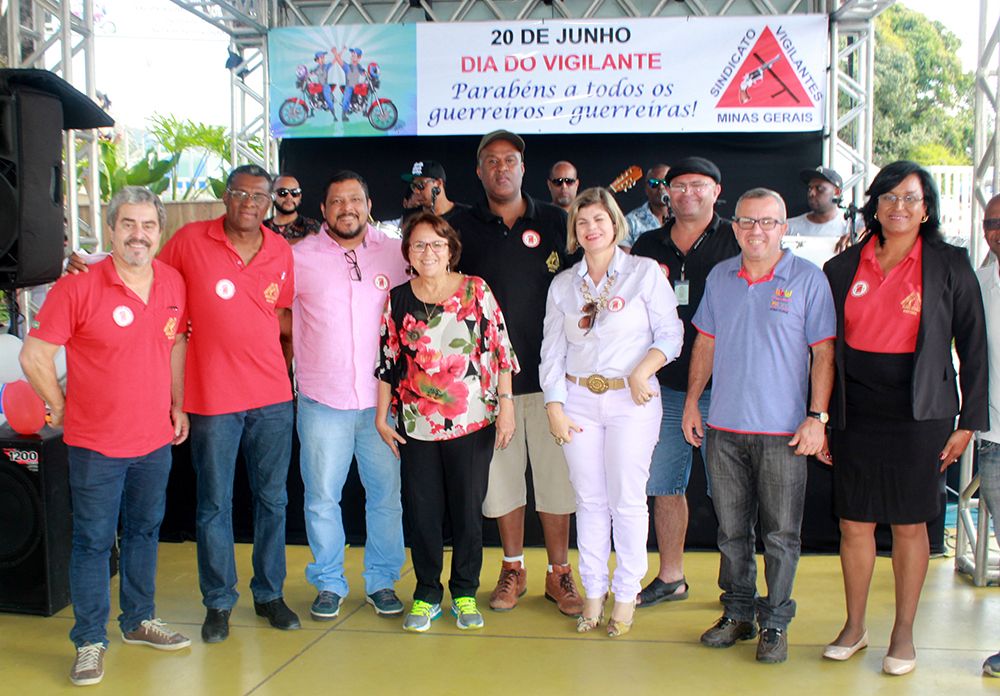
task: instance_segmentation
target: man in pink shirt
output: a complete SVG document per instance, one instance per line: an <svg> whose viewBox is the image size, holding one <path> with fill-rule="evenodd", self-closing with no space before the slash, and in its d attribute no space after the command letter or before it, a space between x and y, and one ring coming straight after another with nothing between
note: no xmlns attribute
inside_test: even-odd
<svg viewBox="0 0 1000 696"><path fill-rule="evenodd" d="M309 236L294 247L295 289L292 308L294 353L298 396L297 428L301 444L300 467L305 489L305 520L314 562L306 566L306 579L319 590L310 612L315 621L335 619L349 590L344 574L344 535L340 499L352 459L357 458L360 477L365 488L367 532L364 573L367 601L380 616L400 615L404 609L393 588L405 558L402 525L399 463L375 429L376 381L373 374L379 351L379 327L389 288L407 281L400 243L367 223L371 204L365 180L355 172L341 171L329 180L321 208L325 219L320 234Z"/></svg>

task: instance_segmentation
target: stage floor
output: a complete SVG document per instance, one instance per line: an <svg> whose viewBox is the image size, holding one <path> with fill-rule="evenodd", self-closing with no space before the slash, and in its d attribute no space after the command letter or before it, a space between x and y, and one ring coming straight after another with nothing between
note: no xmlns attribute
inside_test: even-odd
<svg viewBox="0 0 1000 696"><path fill-rule="evenodd" d="M254 615L249 590L250 546L237 546L242 596L232 615L230 639L214 646L201 643L199 631L204 614L197 585L195 544L160 544L158 615L194 640L191 648L171 654L121 643L116 623L112 622L101 693L154 695L305 694L458 694L475 696L555 693L609 696L631 694L889 694L998 693L1000 681L980 675L981 662L1000 647L1000 588L974 588L966 578L953 572L953 559L932 559L917 621L918 669L906 677L889 677L879 673L893 614L890 560L879 558L869 609L870 647L845 664L821 660L821 648L837 634L843 619L841 576L836 556L806 556L800 563L796 585L797 617L790 627L789 661L781 665L760 665L754 661L755 640L724 651L701 647L697 638L720 614L716 581L718 554L703 551L686 556L690 599L638 611L632 633L612 641L602 632L583 635L544 598L544 550L528 550L529 591L512 613L484 612L486 629L476 632L459 632L447 611L426 634L403 633L400 619L379 619L364 601L361 577L363 549L347 551L347 573L353 589L336 621L322 624L309 619L308 609L316 591L304 581L303 568L311 558L307 547L289 545L286 601L303 619L302 630L281 633ZM76 690L67 679L74 652L67 636L73 620L69 607L50 619L0 613L0 693L23 696ZM485 557L480 602L485 607L499 568L500 549L488 548ZM396 590L408 606L414 580L409 563Z"/></svg>

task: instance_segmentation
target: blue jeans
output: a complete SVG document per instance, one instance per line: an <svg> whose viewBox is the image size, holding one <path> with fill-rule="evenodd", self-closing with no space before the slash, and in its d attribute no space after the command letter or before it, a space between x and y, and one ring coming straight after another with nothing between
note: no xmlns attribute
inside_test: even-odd
<svg viewBox="0 0 1000 696"><path fill-rule="evenodd" d="M659 432L659 439L654 449L651 462L649 479L646 488L646 496L663 496L682 495L686 492L691 472L693 456L693 448L685 439L681 426L686 392L673 390L661 385L660 389L663 412ZM697 403L704 423L707 419L711 391L705 390ZM707 484L709 497L711 497L711 484L710 479Z"/></svg>
<svg viewBox="0 0 1000 696"><path fill-rule="evenodd" d="M252 560L254 573L250 586L255 601L265 603L281 597L286 572L285 549L285 533L287 494L286 484L291 450L293 419L292 401L288 401L245 411L213 416L190 415L191 449L197 484L196 536L200 587L206 608L231 609L238 599L232 518L232 498L237 455L241 448L245 460L253 503L254 539Z"/></svg>
<svg viewBox="0 0 1000 696"><path fill-rule="evenodd" d="M171 447L166 445L144 456L129 458L111 458L89 449L68 446L69 478L73 511L72 550L70 564L70 582L75 621L69 637L78 648L86 643L107 643L107 622L110 611L109 558L115 541L120 515L122 528L119 564L120 587L119 600L121 611L118 620L122 632L132 632L145 620L155 616L154 599L159 528L164 514L167 484L171 465Z"/></svg>
<svg viewBox="0 0 1000 696"><path fill-rule="evenodd" d="M706 461L713 487L713 503L718 520L718 544L721 554L719 578L725 615L737 621L753 621L755 616L761 628L786 628L795 614L795 603L791 596L800 550L800 535L807 475L806 456L796 455L788 443L790 436L735 433L709 429L706 436ZM757 597L754 523L759 519L763 536L767 597Z"/></svg>
<svg viewBox="0 0 1000 696"><path fill-rule="evenodd" d="M1000 544L1000 522L997 517L1000 513L1000 443L984 440L980 440L978 444L978 469L980 477L980 492L993 519L994 532Z"/></svg>
<svg viewBox="0 0 1000 696"><path fill-rule="evenodd" d="M306 567L306 579L320 591L331 591L343 597L348 595L348 584L344 574L345 538L340 500L353 457L357 457L359 474L365 489L366 539L363 575L367 594L393 587L399 576L405 557L402 522L400 463L375 429L375 409L347 410L333 409L299 393L297 427L301 445L300 466L305 496L305 518L308 540L315 560Z"/></svg>

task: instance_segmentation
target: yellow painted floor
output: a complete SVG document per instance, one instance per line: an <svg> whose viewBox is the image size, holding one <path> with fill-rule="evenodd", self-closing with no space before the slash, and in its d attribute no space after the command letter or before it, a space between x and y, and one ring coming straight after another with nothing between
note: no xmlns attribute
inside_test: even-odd
<svg viewBox="0 0 1000 696"><path fill-rule="evenodd" d="M544 597L544 550L528 550L529 590L516 610L506 613L485 612L485 630L461 633L446 612L426 634L403 633L400 619L379 619L363 601L362 549L347 550L347 573L353 589L335 623L317 623L307 617L315 590L304 581L303 568L311 558L307 547L289 546L286 600L303 618L302 631L276 631L254 615L247 582L250 576L249 546L237 546L242 597L233 614L230 639L214 646L201 643L199 632L204 613L198 592L194 543L161 544L157 614L193 639L192 648L172 654L120 643L117 625L112 622L104 682L90 690L110 694L228 695L233 694L380 694L481 696L562 693L568 695L779 694L897 694L1000 693L1000 680L981 676L981 661L1000 647L1000 588L977 588L953 570L952 559L932 559L917 624L918 669L908 677L890 677L879 673L893 614L889 559L878 559L869 612L871 646L846 664L820 660L821 647L836 635L844 617L839 560L833 556L806 556L800 563L795 592L799 614L790 627L789 661L781 665L759 665L754 661L755 640L724 651L700 647L698 637L720 614L716 581L718 553L689 553L685 563L692 594L687 601L640 610L631 634L613 641L601 633L577 635L574 620L561 616ZM76 692L67 677L74 653L67 637L73 616L69 608L50 618L0 614L0 693L27 696ZM486 549L480 604L485 605L499 567L500 549ZM397 591L408 606L414 580L408 563Z"/></svg>

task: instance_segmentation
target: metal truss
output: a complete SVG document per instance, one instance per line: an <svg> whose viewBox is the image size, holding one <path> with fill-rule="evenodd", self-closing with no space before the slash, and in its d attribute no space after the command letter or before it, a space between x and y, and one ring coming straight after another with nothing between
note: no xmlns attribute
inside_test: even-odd
<svg viewBox="0 0 1000 696"><path fill-rule="evenodd" d="M0 46L3 62L10 68L34 68L48 70L58 75L80 91L96 101L93 0L82 0L82 16L71 13L70 0L6 0L4 41ZM64 165L67 215L71 248L79 248L80 241L102 244L103 236L100 221L100 202L98 173L99 151L96 131L64 131ZM85 221L80 218L80 191L76 176L78 161L87 161L86 192L90 211ZM74 60L82 56L83 71L74 70Z"/></svg>

